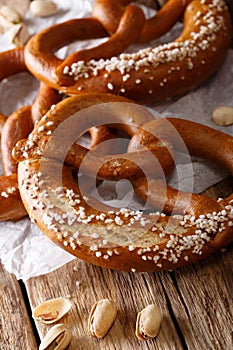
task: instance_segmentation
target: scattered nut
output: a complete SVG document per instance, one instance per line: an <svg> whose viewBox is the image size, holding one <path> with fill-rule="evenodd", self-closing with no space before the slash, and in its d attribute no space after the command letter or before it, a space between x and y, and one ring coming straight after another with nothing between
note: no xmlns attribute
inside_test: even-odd
<svg viewBox="0 0 233 350"><path fill-rule="evenodd" d="M12 8L13 9L19 14L20 14L21 18L23 18L28 10L31 0L22 0L18 1L14 0L0 0L0 7L5 6L5 5Z"/></svg>
<svg viewBox="0 0 233 350"><path fill-rule="evenodd" d="M114 322L116 318L117 312L116 304L111 300L107 299L103 299L96 302L92 308L88 321L88 329L91 335L96 337L99 338L103 338L107 333L110 329Z"/></svg>
<svg viewBox="0 0 233 350"><path fill-rule="evenodd" d="M35 0L31 2L30 6L30 10L33 15L37 17L44 17L52 15L56 13L58 9L56 4L52 1L42 0Z"/></svg>
<svg viewBox="0 0 233 350"><path fill-rule="evenodd" d="M23 23L16 24L11 27L9 31L10 31L11 42L17 46L23 46L29 38L29 36L30 36L27 28L25 24L22 22Z"/></svg>
<svg viewBox="0 0 233 350"><path fill-rule="evenodd" d="M11 23L16 24L22 21L22 18L20 14L13 8L9 6L5 5L0 8L0 15L6 19L6 21L7 21Z"/></svg>
<svg viewBox="0 0 233 350"><path fill-rule="evenodd" d="M50 329L42 341L39 347L39 350L63 350L67 348L71 341L71 333L69 329L63 324L57 324Z"/></svg>
<svg viewBox="0 0 233 350"><path fill-rule="evenodd" d="M62 298L53 298L55 299L51 299L47 300L36 307L33 312L33 318L47 324L50 324L55 322L62 318L71 308L71 303L68 299Z"/></svg>
<svg viewBox="0 0 233 350"><path fill-rule="evenodd" d="M140 312L138 314L136 324L136 330L135 334L139 340L148 340L153 338L157 336L159 331L162 319L162 315L160 310L157 305L153 304L150 304Z"/></svg>
<svg viewBox="0 0 233 350"><path fill-rule="evenodd" d="M8 21L5 17L0 14L0 23L1 33L3 33L9 29L15 25L13 23Z"/></svg>
<svg viewBox="0 0 233 350"><path fill-rule="evenodd" d="M227 126L233 124L233 107L221 106L216 108L215 108L214 112L213 110L212 118L214 122L218 125L223 126Z"/></svg>

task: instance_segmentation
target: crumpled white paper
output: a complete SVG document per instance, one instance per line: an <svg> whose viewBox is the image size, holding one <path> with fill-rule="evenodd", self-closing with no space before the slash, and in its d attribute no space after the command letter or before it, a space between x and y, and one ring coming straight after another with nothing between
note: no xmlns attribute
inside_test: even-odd
<svg viewBox="0 0 233 350"><path fill-rule="evenodd" d="M9 272L14 273L17 279L27 280L28 278L50 272L75 258L50 241L46 237L27 217L19 222L0 222L0 258L2 263ZM233 106L233 50L230 49L223 65L215 75L200 87L182 97L150 107L163 117L170 116L184 118L203 123L227 133L233 135L233 126L225 127L216 126L211 120L211 115L215 107L220 105ZM8 115L21 106L31 104L35 96L39 84L37 80L26 73L22 73L0 82L0 112ZM192 191L198 193L222 180L226 175L225 171L212 164L211 165L195 160L189 173L190 166L182 163L176 165L176 172L170 181L171 185L190 192L190 185L189 176L194 187ZM24 18L31 35L47 26L73 18L91 16L92 0L54 0L58 5L59 11L56 15L45 18L35 18L28 12ZM134 201L132 194L132 188L127 181L120 181L117 185L117 198L109 201L109 204L123 206L127 203ZM6 33L0 37L1 45L0 50L3 51L14 47L9 42L9 37ZM177 24L171 33L164 36L161 40L169 41L180 33L180 24ZM69 47L63 50L60 54L64 55L69 52ZM81 43L82 48L87 43ZM129 50L135 50L134 46Z"/></svg>

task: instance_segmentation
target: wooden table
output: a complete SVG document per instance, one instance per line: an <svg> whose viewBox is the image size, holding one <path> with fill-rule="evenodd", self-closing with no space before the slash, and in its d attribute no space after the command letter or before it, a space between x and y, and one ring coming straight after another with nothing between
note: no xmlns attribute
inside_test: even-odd
<svg viewBox="0 0 233 350"><path fill-rule="evenodd" d="M37 349L41 338L45 335L50 327L33 321L31 316L33 308L44 300L56 297L64 297L70 299L72 303L72 309L60 322L64 323L71 329L73 337L68 350L114 350L148 349L171 350L187 349L194 350L233 350L233 304L232 300L233 286L233 245L196 264L170 272L150 273L123 273L104 269L87 264L77 259L49 274L29 279L25 284L16 280L14 276L8 273L1 267L0 299L1 297L0 350L26 350ZM87 328L87 320L92 305L101 298L112 298L118 305L118 315L115 323L105 338L99 340L89 336ZM163 317L161 329L157 338L146 342L139 342L135 336L135 323L137 313L149 303L155 303L162 309ZM222 197L233 191L233 179L229 178L205 192L212 196Z"/></svg>

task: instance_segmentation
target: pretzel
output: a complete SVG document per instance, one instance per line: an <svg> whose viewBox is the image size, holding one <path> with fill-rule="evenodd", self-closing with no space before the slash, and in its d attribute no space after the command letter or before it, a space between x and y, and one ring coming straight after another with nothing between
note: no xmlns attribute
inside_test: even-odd
<svg viewBox="0 0 233 350"><path fill-rule="evenodd" d="M14 150L14 156L19 162L19 184L21 196L31 219L50 239L75 256L86 261L103 267L127 271L155 271L165 269L172 269L201 259L232 241L233 207L233 195L223 200L211 202L211 206L205 205L202 209L202 214L196 217L189 214L167 216L163 213L152 213L148 215L138 210L132 210L125 208L112 208L87 194L80 184L74 178L72 173L73 167L64 163L69 148L74 141L94 124L98 125L107 121L111 127L119 127L134 130L135 134L132 138L130 147L135 147L139 150L131 153L131 162L136 152L142 152L140 141L137 147L135 141L144 128L152 132L155 137L145 139L145 144L151 155L151 150L157 146L171 154L169 138L169 131L162 130L162 135L167 138L159 140L154 126L157 121L150 121L154 118L144 108L114 95L100 94L84 94L79 96L73 96L57 104L54 110L48 112L44 118L40 121L27 140L18 144ZM178 127L182 137L184 132L185 142L192 153L198 152L207 157L211 152L212 142L209 138L203 139L203 133L207 130L200 125L196 125L195 133L195 142L198 137L196 131L200 130L202 135L199 137L206 150L204 154L192 140L192 133L188 136L186 123L183 128ZM229 168L232 174L233 160L233 138L216 131L208 129L211 135L215 134L217 142L215 149L225 141L227 158L222 155L221 163ZM71 129L78 131L68 138L67 130ZM63 154L58 146L62 138L64 150ZM179 120L174 122L176 126L181 125L183 121ZM161 170L167 161L161 159ZM132 177L134 182L141 178L141 172L137 178ZM149 167L153 166L148 155ZM115 170L119 168L118 160L115 165ZM93 163L91 168L96 168L97 164ZM83 171L82 162L79 170ZM149 173L149 181L153 175ZM162 180L162 174L157 179ZM85 163L85 154L82 161ZM96 119L92 120L95 113Z"/></svg>
<svg viewBox="0 0 233 350"><path fill-rule="evenodd" d="M77 61L88 61L92 58L96 59L109 58L120 53L137 39L145 20L143 13L138 7L133 6L126 11L121 20L117 31L105 42L99 45L89 49L81 50L72 54L64 60L57 58L54 53L60 48L70 43L80 40L106 38L110 36L98 20L91 18L77 19L66 21L66 22L54 25L34 35L28 42L25 49L25 58L28 69L40 80L44 81L55 88L70 94L78 93L77 88L74 84L73 79L62 73L65 67ZM70 85L68 90L62 88L62 84Z"/></svg>
<svg viewBox="0 0 233 350"><path fill-rule="evenodd" d="M207 79L217 70L222 63L230 46L231 34L231 22L229 12L223 0L194 0L185 8L184 17L184 29L180 36L174 41L154 48L149 47L133 53L117 53L108 58L103 54L104 50L98 50L98 56L90 50L81 51L74 55L71 60L63 62L52 53L66 42L80 38L80 30L86 28L90 23L90 28L94 26L101 27L99 34L97 29L90 30L96 33L96 37L104 36L103 28L97 20L91 19L81 19L51 27L33 36L26 46L25 56L27 65L30 71L40 79L68 94L77 94L81 92L93 92L110 93L124 96L142 103L155 103L162 100L183 94L194 88ZM78 24L77 35L67 35L73 27L73 22ZM123 52L123 46L118 46L116 41L116 46L119 52ZM123 15L124 19L131 6L128 6ZM133 28L145 28L137 23ZM108 53L113 49L110 41ZM77 58L75 64L73 58ZM127 26L127 35L129 30Z"/></svg>

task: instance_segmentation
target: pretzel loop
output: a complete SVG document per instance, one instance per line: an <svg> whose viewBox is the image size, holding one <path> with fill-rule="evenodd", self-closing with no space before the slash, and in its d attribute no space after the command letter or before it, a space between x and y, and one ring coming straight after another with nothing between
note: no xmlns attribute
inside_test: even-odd
<svg viewBox="0 0 233 350"><path fill-rule="evenodd" d="M178 131L191 153L201 155L208 158L213 145L228 150L226 159L221 154L221 150L211 159L218 161L225 166L232 172L233 156L233 138L200 125L176 119L161 121L153 119L143 107L139 106L140 111L146 114L129 113L138 109L135 105L122 98L104 94L84 94L79 96L73 96L57 104L54 110L48 112L45 117L36 127L28 139L16 147L14 155L19 161L19 184L21 196L31 218L49 238L69 252L86 261L105 267L128 271L154 271L164 269L172 269L203 258L232 241L233 194L224 200L217 201L205 200L200 202L200 208L197 208L197 202L191 198L190 209L193 205L193 215L189 214L175 215L166 215L162 213L154 213L147 215L140 211L127 208L114 208L100 202L80 187L80 183L73 175L73 167L64 163L69 148L67 143L63 154L58 146L61 137L72 144L75 140L75 132L69 140L66 136L71 124L76 131L76 137L93 125L93 114L92 107L104 103L106 114L96 112L96 124L110 122L111 128L114 123L117 109L122 113L133 136L129 145L129 152L133 155L140 151L141 147L149 144L153 139L156 143L159 138L167 146L170 133L172 144ZM133 182L136 189L145 183L140 178L133 175ZM122 109L109 107L110 102L123 102ZM174 136L169 130L164 128L164 122L170 124L174 131ZM194 141L187 131L191 125L194 132ZM149 184L154 180L151 174L147 178ZM78 156L85 160L86 151ZM92 169L97 167L93 158ZM121 123L121 117L117 117L117 124ZM175 149L181 144L174 142ZM148 132L154 136L148 138ZM113 111L114 118L109 118ZM201 152L199 147L205 146ZM55 148L59 155L55 155ZM25 158L25 149L28 153Z"/></svg>
<svg viewBox="0 0 233 350"><path fill-rule="evenodd" d="M89 18L70 20L66 22L49 27L32 37L26 46L25 55L26 63L29 70L39 79L45 81L55 88L63 90L63 86L68 86L68 90L72 93L78 93L77 89L72 87L74 86L73 78L63 74L64 69L69 65L72 65L75 61L87 62L93 59L106 59L118 55L126 48L136 40L139 35L144 24L145 18L143 12L137 6L133 6L126 11L119 24L118 30L109 39L109 35L100 22L93 18ZM64 60L60 59L55 56L55 52L62 47L78 40L97 39L108 38L107 41L92 48L81 50L72 54Z"/></svg>
<svg viewBox="0 0 233 350"><path fill-rule="evenodd" d="M40 32L32 37L26 45L25 58L29 70L39 79L67 94L78 94L82 92L91 92L110 93L123 96L144 103L153 103L185 93L197 86L212 75L223 62L231 42L231 21L228 9L223 0L195 0L189 1L169 0L149 25L145 24L145 17L141 9L134 5L126 6L120 16L116 15L117 22L112 35L107 41L96 47L76 52L63 61L55 56L55 51L73 41L107 37L109 36L103 25L95 18L78 19L55 25ZM184 11L183 19L184 27L183 31L178 38L172 42L160 45L154 48L148 47L132 53L126 53L125 49L139 38L142 31L147 33L145 40L154 38L168 29ZM106 2L106 8L110 5L115 16L115 10L119 5L114 1ZM104 2L98 1L93 5L95 10L102 6ZM125 6L129 1L119 2ZM159 22L166 23L165 27ZM154 25L154 21L159 23Z"/></svg>
<svg viewBox="0 0 233 350"><path fill-rule="evenodd" d="M151 134L156 136L161 140L165 142L168 138L175 151L181 152L193 156L211 161L220 165L228 170L230 174L233 174L233 152L232 137L203 125L183 119L171 118L154 120L146 124L134 135L129 144L128 151L133 152L138 149L139 145L143 144L145 146L149 145ZM161 208L161 204L165 204L163 210L168 214L185 214L197 217L204 212L218 211L222 208L214 199L196 194L183 192L167 185L166 198L164 201L164 193L162 190L164 185L161 179L156 179L154 175L152 178L141 177L133 181L135 192L155 208ZM218 146L215 152L212 151Z"/></svg>

